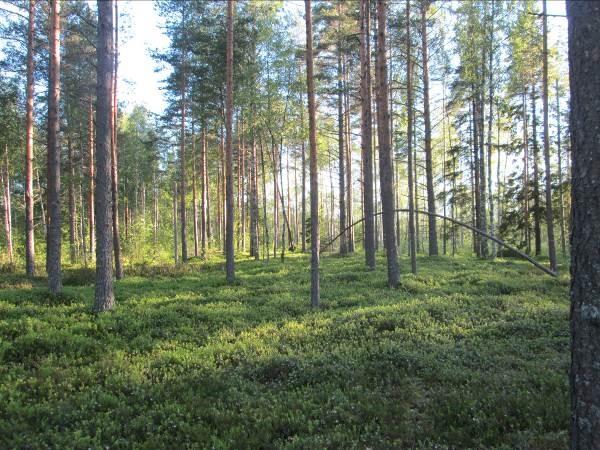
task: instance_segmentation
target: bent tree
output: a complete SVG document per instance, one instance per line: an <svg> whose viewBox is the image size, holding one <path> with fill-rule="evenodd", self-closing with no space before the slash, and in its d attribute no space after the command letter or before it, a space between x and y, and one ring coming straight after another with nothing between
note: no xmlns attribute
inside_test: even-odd
<svg viewBox="0 0 600 450"><path fill-rule="evenodd" d="M97 98L96 121L97 132L95 158L96 157L95 206L96 237L96 277L94 311L99 312L111 309L114 304L112 259L113 255L112 180L111 166L112 152L111 146L112 132L111 128L113 75L114 71L113 45L113 0L104 1L98 0L97 69Z"/></svg>
<svg viewBox="0 0 600 450"><path fill-rule="evenodd" d="M571 304L571 348L572 354L570 376L571 410L571 449L600 448L600 372L597 359L600 349L600 185L600 135L598 128L600 117L600 53L598 45L600 41L600 3L589 1L568 1L567 5L571 102L570 128L571 132L572 164Z"/></svg>

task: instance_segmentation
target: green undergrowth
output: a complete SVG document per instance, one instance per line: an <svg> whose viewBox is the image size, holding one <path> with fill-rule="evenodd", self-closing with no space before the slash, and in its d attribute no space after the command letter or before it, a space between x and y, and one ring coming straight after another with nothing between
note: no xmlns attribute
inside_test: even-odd
<svg viewBox="0 0 600 450"><path fill-rule="evenodd" d="M316 312L309 308L309 257L293 255L285 261L238 261L235 285L225 284L222 260L193 260L186 266L139 265L128 268L125 279L116 284L116 310L95 317L91 312L94 272L85 268L66 269L64 293L57 297L48 296L44 279L26 280L21 274L0 274L0 448L238 448L377 448L528 448L549 449L566 447L568 418L568 324L567 275L556 280L517 260L480 261L467 258L419 258L419 275L407 275L408 261L402 260L402 287L392 291L386 287L384 260L379 256L377 272L366 272L362 254L346 258L322 257L322 307Z"/></svg>

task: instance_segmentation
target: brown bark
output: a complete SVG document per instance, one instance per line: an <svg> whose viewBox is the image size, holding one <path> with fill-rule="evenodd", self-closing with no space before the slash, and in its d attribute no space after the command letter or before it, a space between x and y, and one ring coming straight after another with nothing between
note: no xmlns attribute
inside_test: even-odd
<svg viewBox="0 0 600 450"><path fill-rule="evenodd" d="M226 240L225 245L226 267L226 278L228 283L232 283L235 278L234 253L234 210L233 187L233 157L232 140L233 104L233 26L234 0L228 0L227 5L227 37L226 60L226 113L225 117L226 135L226 143L225 147L226 159L226 172L225 176L226 192Z"/></svg>
<svg viewBox="0 0 600 450"><path fill-rule="evenodd" d="M408 229L409 251L411 259L411 270L413 274L417 274L416 251L415 209L414 204L414 191L413 148L413 124L414 120L413 103L413 86L412 82L413 70L413 63L411 55L410 26L410 0L406 0L406 33L407 37L406 41L407 75L407 162L408 184L408 207L409 211L408 222Z"/></svg>
<svg viewBox="0 0 600 450"><path fill-rule="evenodd" d="M113 278L113 253L112 210L111 205L113 192L112 187L112 133L111 124L113 116L112 107L113 95L114 57L113 53L114 49L113 33L114 29L113 14L114 7L113 0L105 1L98 0L97 72L97 98L96 121L97 127L96 150L95 154L96 158L95 210L96 232L96 277L94 307L95 312L110 310L114 305Z"/></svg>
<svg viewBox="0 0 600 450"><path fill-rule="evenodd" d="M76 239L76 212L75 199L74 180L75 176L74 163L74 153L71 140L67 137L68 163L68 200L69 222L69 247L70 263L74 264L77 258Z"/></svg>
<svg viewBox="0 0 600 450"><path fill-rule="evenodd" d="M185 196L186 198L186 145L185 139L186 123L186 78L184 49L182 49L181 72L180 100L181 116L180 155L179 153L180 171L180 212L181 216L180 220L181 224L181 258L183 263L186 263L188 259L187 244L187 228L186 205ZM185 15L182 15L182 28L184 28ZM182 34L185 34L185 29L182 29Z"/></svg>
<svg viewBox="0 0 600 450"><path fill-rule="evenodd" d="M320 255L319 208L317 154L316 121L316 109L313 64L313 41L312 18L312 9L311 0L305 0L306 38L307 91L308 103L309 125L310 157L310 189L311 211L311 304L313 308L319 307L320 295L319 265Z"/></svg>
<svg viewBox="0 0 600 450"><path fill-rule="evenodd" d="M34 75L35 64L34 59L35 19L35 12L36 0L29 0L28 30L27 53L27 76L26 99L26 143L25 166L25 235L26 239L25 246L26 272L27 276L31 277L35 276L35 247L34 224L33 172L33 123L34 89L35 84Z"/></svg>
<svg viewBox="0 0 600 450"><path fill-rule="evenodd" d="M546 222L547 228L548 251L551 269L557 271L556 251L554 231L554 218L552 200L551 171L550 160L549 125L548 88L548 60L546 0L543 0L543 89L542 96L543 100L544 142L545 181Z"/></svg>
<svg viewBox="0 0 600 450"><path fill-rule="evenodd" d="M207 175L206 146L206 133L204 125L202 128L202 140L200 161L201 173L201 219L200 223L201 239L201 254L202 258L206 257L207 242L208 234L207 207L208 184L207 183L208 178Z"/></svg>
<svg viewBox="0 0 600 450"><path fill-rule="evenodd" d="M117 137L117 121L118 115L117 92L118 64L118 8L117 1L111 2L114 6L114 47L113 56L114 60L113 69L114 73L113 76L112 103L111 126L112 136L111 151L112 155L111 164L112 214L112 219L115 274L116 279L119 280L123 278L123 273L121 253L118 208L118 160Z"/></svg>
<svg viewBox="0 0 600 450"><path fill-rule="evenodd" d="M94 195L95 186L94 145L94 131L93 114L92 99L90 95L89 103L88 118L88 155L89 167L88 171L89 181L88 204L89 241L89 250L92 255L95 251L95 221L94 202L95 204Z"/></svg>
<svg viewBox="0 0 600 450"><path fill-rule="evenodd" d="M346 227L346 213L345 158L344 133L343 98L342 61L342 54L340 30L341 12L341 2L337 2L337 9L338 16L337 27L338 38L337 47L337 92L338 122L338 156L339 178L339 194L338 198L339 214L339 228L342 233L340 240L340 255L345 256L347 253L347 235L345 231Z"/></svg>
<svg viewBox="0 0 600 450"><path fill-rule="evenodd" d="M48 282L50 293L54 295L62 292L61 267L61 212L60 197L61 157L59 136L60 130L59 110L60 104L60 34L61 30L60 17L60 0L50 0L50 50L48 92L48 124L47 143L48 147L47 162L47 192L48 212L47 255L46 264L48 275Z"/></svg>
<svg viewBox="0 0 600 450"><path fill-rule="evenodd" d="M373 215L374 211L373 180L372 134L371 93L371 78L370 65L371 61L370 40L370 9L368 0L360 0L360 49L361 71L361 85L360 89L361 101L361 153L363 178L362 183L363 189L363 204L365 220L364 227L364 239L365 261L368 268L372 270L375 268L375 228Z"/></svg>
<svg viewBox="0 0 600 450"><path fill-rule="evenodd" d="M434 214L436 213L436 204L433 180L433 161L432 152L431 121L429 91L428 41L427 32L427 13L429 6L429 0L421 0L421 41L422 63L423 74L424 138L424 145L426 169L427 205L429 214L428 219L429 255L434 256L438 255L438 244L436 222Z"/></svg>
<svg viewBox="0 0 600 450"><path fill-rule="evenodd" d="M570 383L571 405L571 449L600 449L600 370L598 362L600 351L600 241L600 150L598 143L598 124L600 120L600 73L598 69L600 54L597 50L600 39L600 3L592 1L567 1L567 7L571 102L571 114L570 119L572 162L572 184L571 285L571 360Z"/></svg>
<svg viewBox="0 0 600 450"><path fill-rule="evenodd" d="M386 0L377 0L377 17L378 21L377 40L377 71L378 87L377 92L378 114L378 136L380 175L380 187L382 206L382 220L387 261L388 283L390 287L395 288L399 285L400 277L397 250L395 238L395 215L394 210L395 206L393 186L393 171L390 141L389 101L388 94L386 48L386 26L387 4Z"/></svg>
<svg viewBox="0 0 600 450"><path fill-rule="evenodd" d="M199 256L199 244L198 221L198 214L197 191L196 181L197 175L196 152L195 137L193 131L193 123L192 126L192 134L191 138L192 148L192 189L193 211L193 224L194 246L194 256L197 257Z"/></svg>

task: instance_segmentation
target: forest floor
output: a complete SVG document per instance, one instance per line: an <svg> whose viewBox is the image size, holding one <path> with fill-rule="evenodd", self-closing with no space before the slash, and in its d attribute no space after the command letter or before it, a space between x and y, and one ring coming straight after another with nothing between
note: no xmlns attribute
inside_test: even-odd
<svg viewBox="0 0 600 450"><path fill-rule="evenodd" d="M569 416L567 372L569 363L568 275L554 279L517 260L480 261L464 257L419 258L419 276L406 274L409 262L401 260L403 286L397 290L386 289L384 259L379 256L377 272L366 272L361 254L346 258L322 257L322 309L313 312L309 305L309 257L293 255L284 263L243 260L237 263L237 284L226 285L222 261L193 261L186 267L137 266L129 269L126 279L116 284L116 309L96 317L90 313L93 296L93 272L82 268L65 269L65 295L49 299L43 278L29 281L21 274L0 274L0 448L345 448L566 448Z"/></svg>

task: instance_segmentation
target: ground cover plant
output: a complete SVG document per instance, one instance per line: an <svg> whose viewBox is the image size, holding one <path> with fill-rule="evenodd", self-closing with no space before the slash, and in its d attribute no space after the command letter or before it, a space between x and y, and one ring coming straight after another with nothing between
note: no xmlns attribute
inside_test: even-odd
<svg viewBox="0 0 600 450"><path fill-rule="evenodd" d="M49 298L44 278L29 280L22 274L0 274L0 448L553 448L565 448L569 418L568 393L569 333L566 274L556 280L517 260L484 261L466 257L420 258L418 276L403 273L399 290L387 289L385 262L380 255L376 272L365 272L363 254L344 258L329 256L322 258L321 309L310 309L309 256L291 256L285 261L238 261L236 283L228 286L223 275L223 262L218 256L176 267L141 265L130 268L125 279L115 284L116 304L114 311L93 316L93 272L82 268L65 270L63 295Z"/></svg>

